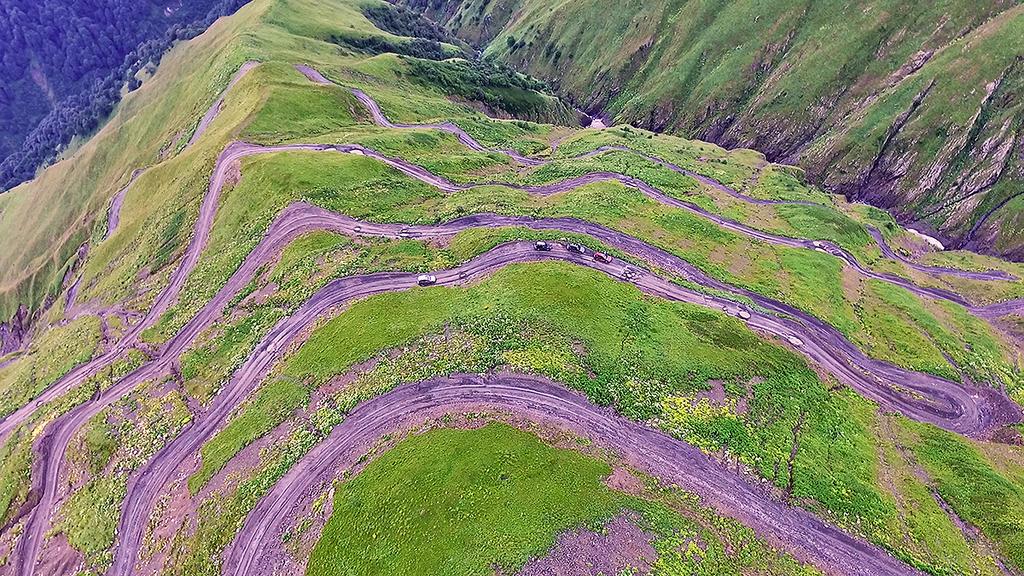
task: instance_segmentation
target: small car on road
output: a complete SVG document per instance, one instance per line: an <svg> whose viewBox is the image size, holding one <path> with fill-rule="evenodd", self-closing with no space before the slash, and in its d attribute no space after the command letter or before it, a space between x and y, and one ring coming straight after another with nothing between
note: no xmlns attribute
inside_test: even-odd
<svg viewBox="0 0 1024 576"><path fill-rule="evenodd" d="M427 274L423 274L418 276L417 281L418 285L423 286L429 286L435 284L437 280L436 276Z"/></svg>
<svg viewBox="0 0 1024 576"><path fill-rule="evenodd" d="M587 248L580 244L570 243L565 246L570 252L575 252L582 255L587 253Z"/></svg>
<svg viewBox="0 0 1024 576"><path fill-rule="evenodd" d="M545 241L537 241L534 246L535 251L551 251L552 249L551 244Z"/></svg>
<svg viewBox="0 0 1024 576"><path fill-rule="evenodd" d="M608 264L613 261L612 257L602 252L594 252L594 260L599 262Z"/></svg>

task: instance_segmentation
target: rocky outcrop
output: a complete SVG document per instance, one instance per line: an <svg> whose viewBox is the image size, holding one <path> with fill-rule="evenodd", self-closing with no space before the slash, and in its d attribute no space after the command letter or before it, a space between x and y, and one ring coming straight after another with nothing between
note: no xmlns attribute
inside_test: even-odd
<svg viewBox="0 0 1024 576"><path fill-rule="evenodd" d="M22 305L12 318L6 322L0 323L0 357L15 351L21 349L26 339L30 322L30 314L27 308Z"/></svg>

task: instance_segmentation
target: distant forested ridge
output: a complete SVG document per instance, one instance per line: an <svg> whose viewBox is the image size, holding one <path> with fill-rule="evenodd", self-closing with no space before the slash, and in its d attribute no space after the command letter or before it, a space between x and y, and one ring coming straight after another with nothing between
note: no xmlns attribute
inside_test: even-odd
<svg viewBox="0 0 1024 576"><path fill-rule="evenodd" d="M115 106L125 85L131 90L137 87L136 73L147 67L154 67L162 55L175 41L195 37L220 16L232 13L248 0L3 0L0 4L0 170L0 190L6 190L32 177L38 167L52 161L73 137L92 132Z"/></svg>

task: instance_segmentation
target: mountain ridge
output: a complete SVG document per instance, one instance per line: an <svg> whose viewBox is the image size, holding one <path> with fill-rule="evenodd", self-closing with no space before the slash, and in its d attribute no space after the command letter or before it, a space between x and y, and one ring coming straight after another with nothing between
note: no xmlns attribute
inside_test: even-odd
<svg viewBox="0 0 1024 576"><path fill-rule="evenodd" d="M1024 567L1024 470L1021 357L1024 265L964 251L939 251L877 209L807 185L801 169L769 162L764 155L630 126L582 127L561 100L535 90L536 81L486 59L451 58L461 46L377 0L256 0L170 52L152 78L124 99L104 128L81 148L0 200L0 313L35 312L24 344L0 360L0 573L193 576L240 573L374 574L437 571L466 559L453 573L525 574L529 558L555 557L569 529L592 529L619 512L651 539L654 573L889 574L1001 574ZM522 427L535 447L466 430L466 448L444 451L425 428L476 427L501 419ZM404 450L410 471L380 475L380 463ZM546 443L596 459L551 458ZM358 521L348 505L362 502L377 511ZM349 546L336 527L362 541ZM486 551L464 535L494 543Z"/></svg>
<svg viewBox="0 0 1024 576"><path fill-rule="evenodd" d="M948 246L1024 259L1024 138L1021 84L1024 80L1024 5L1000 0L968 4L950 2L906 4L882 0L867 3L790 1L764 5L752 2L704 3L685 1L634 3L609 12L596 0L551 5L537 0L404 0L400 3L427 15L490 55L544 80L588 112L606 111L617 120L735 147L754 148L773 160L801 165L813 183L889 210L903 223L927 230Z"/></svg>

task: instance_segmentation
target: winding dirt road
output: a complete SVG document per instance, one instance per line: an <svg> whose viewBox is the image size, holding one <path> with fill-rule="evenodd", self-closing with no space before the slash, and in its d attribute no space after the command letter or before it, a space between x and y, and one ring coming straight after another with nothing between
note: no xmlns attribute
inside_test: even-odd
<svg viewBox="0 0 1024 576"><path fill-rule="evenodd" d="M682 260L619 233L586 223L562 218L566 231L589 233L614 245L637 250L639 258L655 256L661 266L708 286L749 297L765 309L799 318L801 322L789 326L782 317L751 315L750 326L786 338L794 335L803 342L801 349L806 356L834 373L840 380L887 407L900 411L912 418L930 422L965 435L980 436L997 424L1020 420L1015 405L993 389L966 389L960 385L923 374L909 372L866 357L832 328L801 311L713 280ZM29 574L48 526L62 472L63 456L76 430L90 418L142 382L165 374L170 364L198 334L220 317L222 307L255 271L262 257L299 233L294 231L283 235L272 228L267 245L262 243L213 300L164 346L156 360L134 372L101 395L97 400L79 407L52 424L36 444L37 465L33 469L33 495L39 498L16 550L19 573ZM365 155L378 156L389 165L406 167L413 176L423 170L359 146L298 145L261 147L235 142L221 154L192 239L178 268L147 319L156 319L169 305L197 260L209 234L218 198L231 165L246 156L287 150L332 151L359 151ZM638 283L644 290L664 297L725 308L736 304L685 290L652 275L645 275ZM462 220L461 227L505 224L530 225L526 220L482 214ZM514 258L496 261L494 265L539 258L527 245L519 248L527 253ZM423 179L443 189L457 185L427 173ZM535 193L553 193L568 183L544 186ZM406 235L427 232L416 227L397 227ZM281 342L270 341L264 345L277 350ZM315 225L316 216L304 224L306 230ZM458 230L458 225L448 225L449 234ZM124 527L120 534L127 536L131 527ZM133 495L128 501L146 501ZM405 282L414 282L413 276L406 275ZM69 388L75 383L68 381L62 384ZM353 281L367 282L369 278L360 278Z"/></svg>
<svg viewBox="0 0 1024 576"><path fill-rule="evenodd" d="M194 234L176 270L168 284L155 299L152 307L145 317L105 353L73 369L35 398L9 415L0 418L0 443L42 405L63 395L114 362L122 353L136 344L141 333L150 326L176 301L186 279L194 267L205 245L228 170L232 164L248 152L245 144L232 144L225 149L218 159L194 229ZM116 230L119 224L121 207L131 184L146 170L137 168L132 174L128 183L120 189L112 200L108 213L108 239ZM259 63L250 61L245 63L233 77L229 84L208 111L201 124L203 131L219 112L226 92L246 73ZM188 145L195 141L195 136Z"/></svg>
<svg viewBox="0 0 1024 576"><path fill-rule="evenodd" d="M462 144L475 151L503 154L522 164L530 166L541 166L555 161L526 157L513 150L487 148L452 122L412 124L397 124L390 121L371 97L359 89L349 88L355 97L367 108L376 124L382 127L397 129L437 129L454 134ZM686 176L735 198L754 205L786 205L822 206L817 202L797 200L772 200L756 198L742 193L714 179L697 173L658 157L646 154L625 146L607 145L575 156L558 159L563 161L588 158L612 151L627 152ZM917 271L935 275L948 275L977 280L1017 280L1015 276L1002 270L972 271L946 267L924 265L905 258L894 252L877 229L868 226L869 231L885 257L898 261ZM830 242L821 241L819 247L809 240L799 238L796 244L784 243L789 237L768 235L759 239L793 247L820 248L842 259L862 272L866 271L851 254ZM717 224L741 233L757 237L755 230L733 221L718 217L693 204L684 202L679 207L692 211L706 218L712 218ZM306 65L296 65L296 69L312 82L321 85L341 86L326 78L318 71ZM616 173L622 183L635 187L638 180ZM902 278L894 275L879 275L878 279L889 281ZM941 291L945 299L956 295L947 291ZM660 191L655 191L659 197L673 198ZM644 193L650 195L648 190L641 189Z"/></svg>
<svg viewBox="0 0 1024 576"><path fill-rule="evenodd" d="M757 304L775 308L780 316L751 309L748 324L757 331L785 339L795 336L805 341L799 349L813 361L835 374L837 378L888 409L900 411L912 418L970 434L1021 418L1014 404L990 389L972 389L927 375L918 375L866 357L832 328L794 309L795 318L788 315L788 309L754 294ZM362 297L386 291L405 290L415 286L416 275L391 273L339 279L327 285L291 316L274 327L215 398L209 411L158 452L130 481L118 529L119 542L111 575L131 575L154 502L176 473L225 422L233 410L253 392L285 350L296 344L295 338L325 312ZM594 224L571 219L535 219L484 214L471 216L438 226L406 226L367 223L305 204L293 204L276 219L263 243L252 253L266 256L286 244L277 237L292 238L309 230L329 230L350 235L437 238L480 227L518 226L591 235L657 267L681 272L687 278L698 282L703 276L677 257L628 236ZM539 260L562 259L621 278L627 265L619 260L606 265L558 247L551 252L536 252L530 242L517 242L501 246L455 269L436 273L439 284L462 284L476 280L507 264ZM739 312L734 302L692 291L648 272L634 281L643 292L671 300ZM259 262L247 260L243 267L255 271Z"/></svg>
<svg viewBox="0 0 1024 576"><path fill-rule="evenodd" d="M361 145L292 144L265 147L236 142L228 146L219 156L195 226L195 232L177 269L145 318L107 353L75 369L25 406L0 421L0 440L41 405L62 395L111 362L124 351L135 344L139 335L162 315L177 298L186 278L194 268L207 239L227 174L242 157L285 151L323 151L358 152L382 162L403 173L448 193L463 191L479 185L457 184L402 159L389 157ZM817 248L838 257L865 276L899 285L921 296L949 300L969 308L980 316L988 318L1024 310L1024 300L1015 300L984 307L975 307L959 295L946 290L919 286L902 277L878 273L864 267L850 254L828 242L816 242L765 233L709 212L693 204L674 198L638 179L612 172L598 172L546 185L526 186L496 183L533 194L548 195L564 192L589 183L605 181L616 181L635 188L657 202L686 210L708 219L725 228L760 240L794 248ZM379 113L379 106L372 109Z"/></svg>
<svg viewBox="0 0 1024 576"><path fill-rule="evenodd" d="M42 405L58 398L81 384L90 377L112 363L126 350L137 344L140 334L155 323L164 312L176 301L187 278L195 267L208 239L223 187L231 169L242 158L249 155L299 149L309 151L330 150L334 147L317 145L278 147L259 147L237 142L228 146L220 155L210 180L208 191L204 197L191 239L178 265L164 289L159 293L150 309L141 322L137 324L108 351L90 361L75 368L44 391L34 399L11 414L0 420L0 441L4 440L10 432L23 422ZM166 345L180 341L196 320L198 316ZM225 302L216 297L203 310L222 307ZM243 268L235 274L244 273Z"/></svg>
<svg viewBox="0 0 1024 576"><path fill-rule="evenodd" d="M326 487L338 474L339 460L364 454L379 438L411 428L424 420L424 416L487 409L507 411L576 431L602 447L610 449L638 469L701 496L702 502L727 516L734 517L779 548L829 574L873 576L912 575L921 574L877 547L838 530L806 511L788 506L691 446L648 427L629 421L608 409L595 407L584 397L544 378L506 374L485 377L462 375L405 385L360 405L327 438L303 458L262 498L225 554L222 574L237 576L273 573L266 552L280 547L280 536L313 487Z"/></svg>
<svg viewBox="0 0 1024 576"><path fill-rule="evenodd" d="M977 280L995 280L1014 281L1019 279L1012 274L1001 270L972 271L940 266L924 265L899 255L888 245L880 231L874 227L868 225L867 229L886 258L899 261L911 268L918 271L934 275L948 275Z"/></svg>
<svg viewBox="0 0 1024 576"><path fill-rule="evenodd" d="M131 186L140 175L145 172L145 169L140 168L134 170L131 175L128 182L115 195L111 202L108 212L107 232L104 239L109 239L116 230L119 225L122 206L128 191Z"/></svg>
<svg viewBox="0 0 1024 576"><path fill-rule="evenodd" d="M473 227L516 225L589 234L651 264L711 288L751 299L768 313L751 310L748 322L753 329L787 339L795 336L803 342L797 349L813 362L834 373L838 379L887 408L968 436L977 436L1002 423L1020 421L1019 409L995 389L967 387L930 376L911 372L868 358L827 324L789 306L714 280L683 260L626 235L597 225L568 218L540 220L481 214L438 226L381 225L357 221L300 203L290 207L277 218L261 242L211 301L159 350L155 358L94 398L53 422L34 445L32 500L36 502L13 557L18 574L31 574L58 497L66 450L74 434L88 419L129 392L139 384L167 373L173 360L222 315L224 306L249 282L260 265L302 232L320 229L367 235L440 237ZM119 535L115 574L130 574L153 499L173 471L204 442L251 391L301 329L336 305L380 292L407 289L415 285L415 275L394 273L346 278L329 283L294 314L275 326L214 401L209 410L131 478ZM467 188L431 174L422 168L357 145L288 145L265 147L234 142L219 157L189 243L166 288L157 297L147 316L107 353L69 373L32 402L0 421L0 440L41 405L76 387L137 342L138 336L174 303L206 244L227 174L245 156L291 150L361 152L438 188L453 192ZM620 277L624 263L601 264L562 250L546 253L534 251L529 243L513 243L499 247L454 270L437 273L439 282L455 284L479 278L511 263L560 258ZM518 187L534 194L553 194L590 182L613 179L634 187L661 202L696 212L728 228L788 246L807 248L808 241L767 235L668 196L641 181L620 174L600 173L542 186ZM736 303L694 292L647 272L635 282L643 291L657 296L737 312ZM910 285L915 292L929 296L931 289ZM452 125L435 125L441 130L458 129ZM861 267L850 257L850 264L871 275Z"/></svg>
<svg viewBox="0 0 1024 576"><path fill-rule="evenodd" d="M248 61L243 63L229 81L227 85L201 119L189 140L186 146L190 146L200 139L212 122L220 112L225 98L230 89L248 72L260 64L256 61Z"/></svg>
<svg viewBox="0 0 1024 576"><path fill-rule="evenodd" d="M566 192L585 185L598 182L615 181L638 190L650 199L665 205L686 210L711 221L723 228L766 242L792 248L819 250L841 259L854 270L868 278L875 279L902 287L921 297L950 301L963 306L983 317L990 317L994 314L985 310L1012 312L1024 311L1024 300L1012 300L988 306L976 306L958 294L944 289L918 285L904 277L876 272L860 264L854 256L831 242L791 238L768 233L722 217L693 204L670 196L641 180L614 172L595 172L553 183L540 185L520 185L497 182L490 183L458 184L402 159L387 156L371 148L356 144L322 145L292 144L263 148L253 145L236 143L240 156L289 150L312 150L319 151L336 150L340 152L357 153L377 160L409 176L447 193L461 192L485 185L502 186L540 196L551 195Z"/></svg>
<svg viewBox="0 0 1024 576"><path fill-rule="evenodd" d="M221 111L225 97L232 87L251 70L260 64L256 61L246 61L239 68L201 119L189 140L186 144L185 148L192 146L205 132L209 126ZM108 226L105 238L110 238L116 230L120 221L120 213L126 195L133 182L147 169L139 168L133 171L127 184L118 191L112 200L108 210Z"/></svg>
<svg viewBox="0 0 1024 576"><path fill-rule="evenodd" d="M453 134L463 145L477 152L497 152L508 156L518 163L529 166L537 166L546 163L545 161L524 156L513 150L486 148L457 125L451 122L447 122L427 124L409 124L393 123L384 115L376 102L362 91L355 89L351 89L353 94L370 112L375 122L382 127L397 129L437 129ZM334 83L325 77L318 71L306 65L296 65L295 68L314 83L322 85L334 85Z"/></svg>

